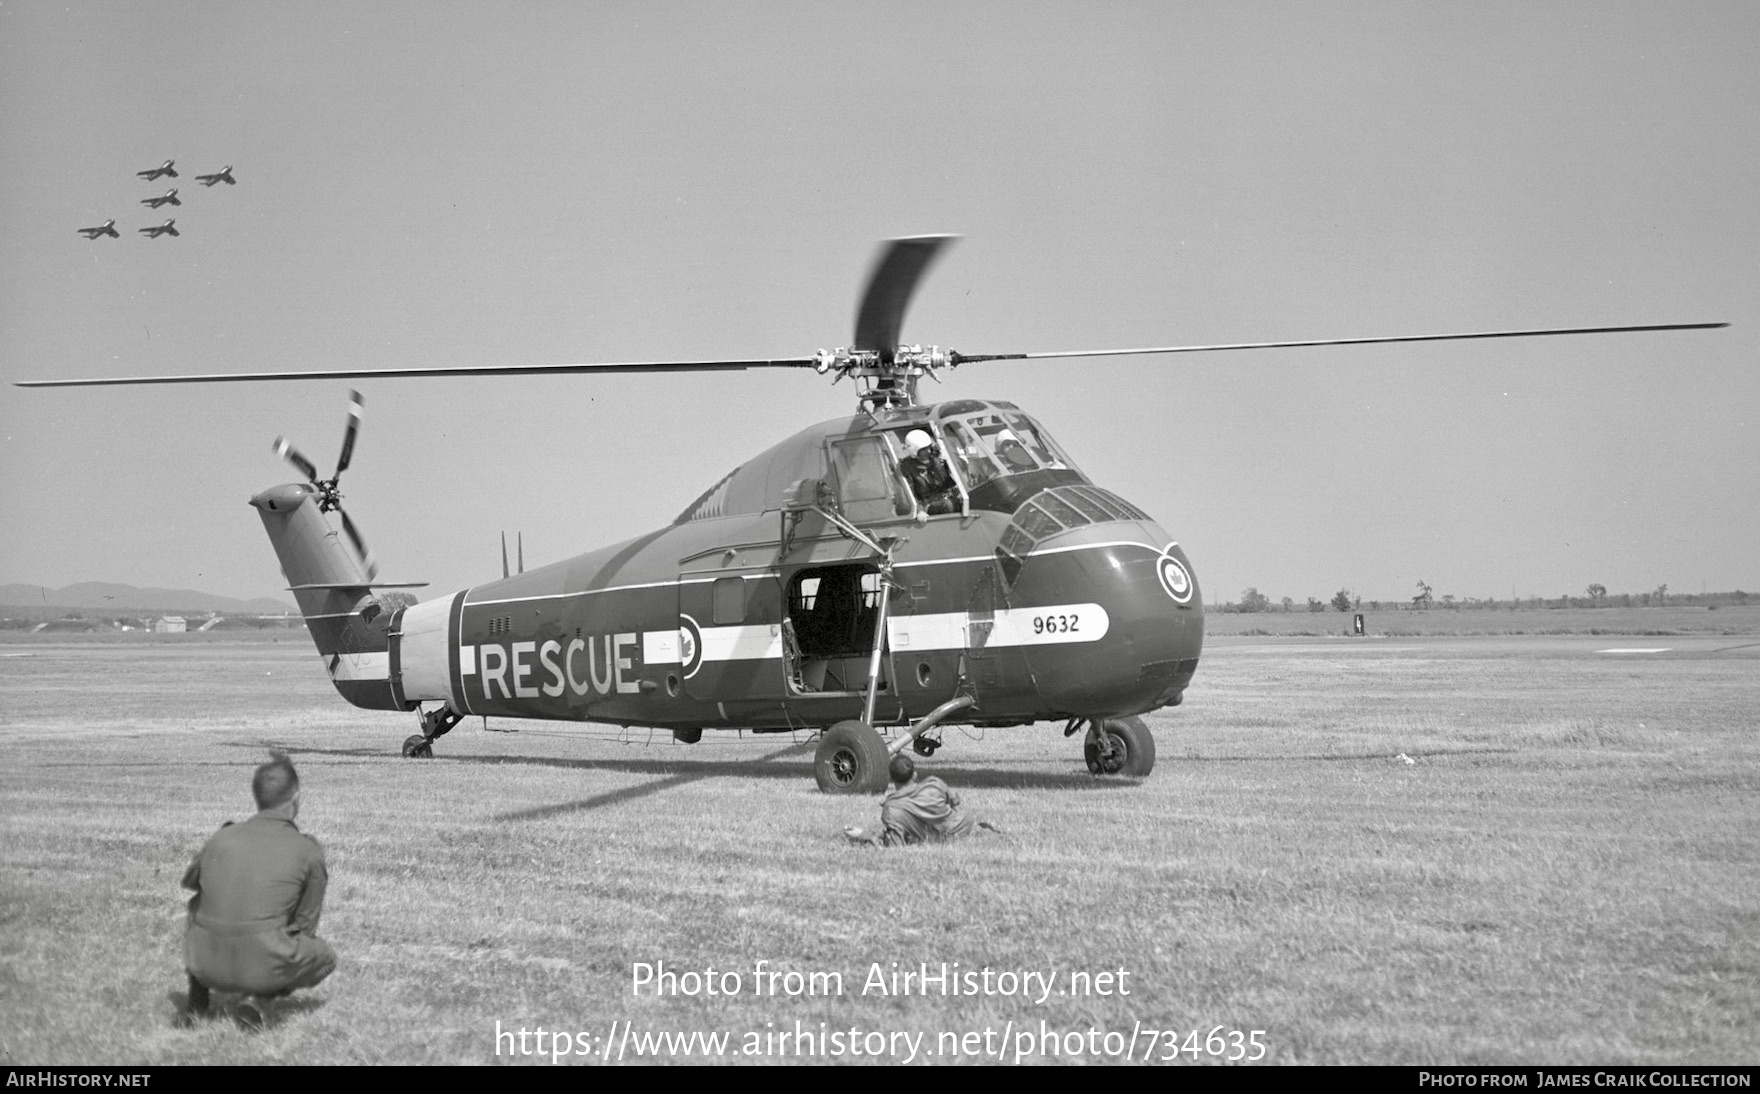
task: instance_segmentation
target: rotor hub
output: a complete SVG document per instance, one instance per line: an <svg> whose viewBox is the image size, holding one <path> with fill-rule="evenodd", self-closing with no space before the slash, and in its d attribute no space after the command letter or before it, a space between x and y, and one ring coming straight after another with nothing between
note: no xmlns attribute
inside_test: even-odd
<svg viewBox="0 0 1760 1094"><path fill-rule="evenodd" d="M861 350L842 347L832 350L818 350L813 359L815 370L821 374L836 373L834 381L849 377L857 384L859 401L867 408L900 408L915 405L918 379L958 363L958 354L940 347L912 344L895 347L889 355L875 350Z"/></svg>

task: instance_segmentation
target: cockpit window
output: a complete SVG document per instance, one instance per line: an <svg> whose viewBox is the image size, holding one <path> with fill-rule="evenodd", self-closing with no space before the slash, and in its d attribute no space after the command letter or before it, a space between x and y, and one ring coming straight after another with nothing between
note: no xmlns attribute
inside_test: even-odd
<svg viewBox="0 0 1760 1094"><path fill-rule="evenodd" d="M963 423L958 421L945 424L944 431L948 438L951 462L966 483L968 491L975 490L1005 472L990 458L988 446L981 442L975 433Z"/></svg>
<svg viewBox="0 0 1760 1094"><path fill-rule="evenodd" d="M973 507L1011 513L1025 500L1047 486L1087 482L1060 447L1033 418L1012 408L1005 410L995 405L964 402L943 405L939 414L941 430L947 442L949 462L964 482Z"/></svg>
<svg viewBox="0 0 1760 1094"><path fill-rule="evenodd" d="M846 516L858 522L908 516L913 512L913 503L891 450L881 437L861 436L836 440L829 445L842 508Z"/></svg>
<svg viewBox="0 0 1760 1094"><path fill-rule="evenodd" d="M1073 466L1068 457L1035 421L1023 414L1013 413L1005 416L1020 442L1043 467L1055 469Z"/></svg>

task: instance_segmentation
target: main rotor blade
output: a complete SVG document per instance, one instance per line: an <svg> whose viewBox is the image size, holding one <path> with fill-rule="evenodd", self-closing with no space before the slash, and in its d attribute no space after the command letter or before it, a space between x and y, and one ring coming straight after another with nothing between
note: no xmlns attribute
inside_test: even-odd
<svg viewBox="0 0 1760 1094"><path fill-rule="evenodd" d="M373 580L378 572L376 562L356 527L345 511L340 511L344 530L355 547L362 561L369 581Z"/></svg>
<svg viewBox="0 0 1760 1094"><path fill-rule="evenodd" d="M905 312L917 284L940 250L957 238L949 235L933 235L896 239L889 242L874 266L858 311L852 349L880 351L883 363L891 364Z"/></svg>
<svg viewBox="0 0 1760 1094"><path fill-rule="evenodd" d="M278 456L286 459L305 475L310 482L318 482L316 467L300 453L283 437L278 436L274 443L274 449Z"/></svg>
<svg viewBox="0 0 1760 1094"><path fill-rule="evenodd" d="M979 361L1088 357L1124 355L1163 354L1321 346L1419 342L1655 331L1710 329L1728 327L1728 322L1515 330L1444 334L1194 345L1137 348L998 354L950 354L955 364Z"/></svg>
<svg viewBox="0 0 1760 1094"><path fill-rule="evenodd" d="M364 410L364 399L358 391L350 391L349 419L345 431L345 435L335 474L338 478L349 465Z"/></svg>
<svg viewBox="0 0 1760 1094"><path fill-rule="evenodd" d="M582 364L455 366L350 369L82 379L13 381L15 387L57 387L192 383L446 376L672 372L707 371L737 371L756 368L813 368L816 364L815 357L714 361L628 362Z"/></svg>

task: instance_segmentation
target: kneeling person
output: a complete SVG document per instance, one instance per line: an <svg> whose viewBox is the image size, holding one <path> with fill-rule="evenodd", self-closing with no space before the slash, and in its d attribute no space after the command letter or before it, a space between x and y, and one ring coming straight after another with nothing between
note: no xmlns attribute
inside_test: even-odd
<svg viewBox="0 0 1760 1094"><path fill-rule="evenodd" d="M190 901L185 950L192 1014L206 1013L210 989L266 998L321 983L335 968L336 956L329 944L316 936L328 877L322 847L294 825L300 805L300 781L288 758L277 754L255 771L251 787L259 812L241 825L229 822L210 838L185 873L182 884L197 893ZM239 1009L240 1020L248 1026L262 1027L262 1011L248 999Z"/></svg>

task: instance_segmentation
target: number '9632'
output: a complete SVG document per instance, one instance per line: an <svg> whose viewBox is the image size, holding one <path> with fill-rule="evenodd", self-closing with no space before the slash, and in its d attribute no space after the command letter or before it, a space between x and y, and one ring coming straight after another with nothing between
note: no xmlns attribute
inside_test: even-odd
<svg viewBox="0 0 1760 1094"><path fill-rule="evenodd" d="M1050 634L1077 633L1079 618L1078 614L1058 614L1052 615L1034 616L1032 623L1034 634Z"/></svg>

